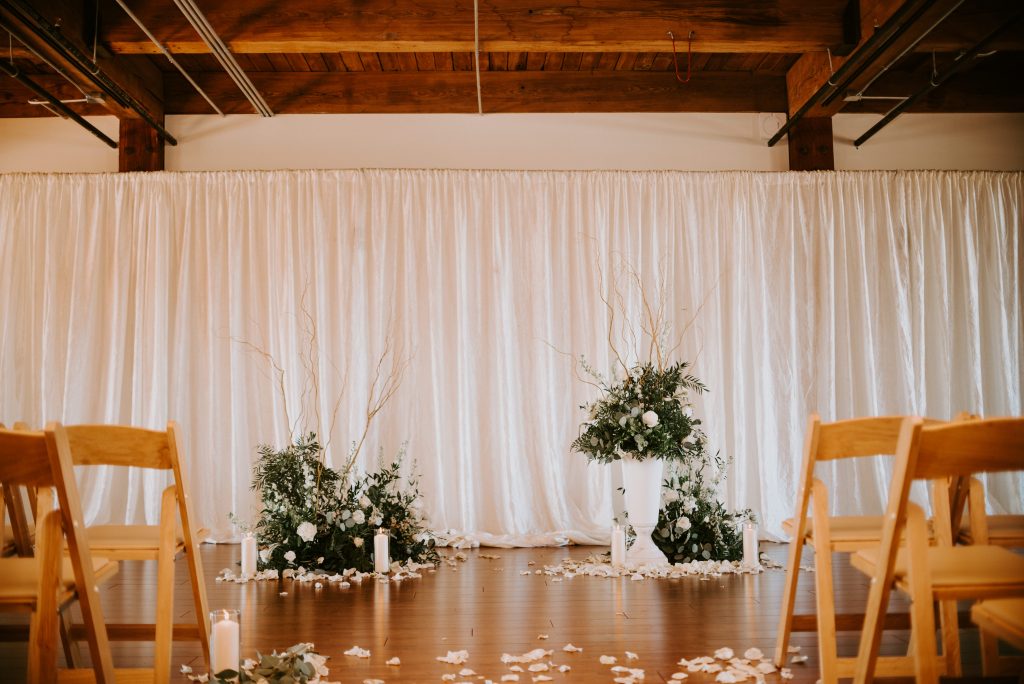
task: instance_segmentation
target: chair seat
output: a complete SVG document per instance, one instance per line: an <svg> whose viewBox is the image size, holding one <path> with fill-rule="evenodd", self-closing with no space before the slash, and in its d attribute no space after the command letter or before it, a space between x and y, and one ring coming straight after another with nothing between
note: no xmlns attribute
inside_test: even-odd
<svg viewBox="0 0 1024 684"><path fill-rule="evenodd" d="M955 547L929 547L927 561L933 590L938 600L958 597L981 598L992 596L1024 595L1024 557L998 546L959 546ZM878 562L879 548L858 550L851 557L851 564L866 575L873 576ZM897 555L894 577L900 589L906 590L907 560L905 549L901 549Z"/></svg>
<svg viewBox="0 0 1024 684"><path fill-rule="evenodd" d="M1013 541L1017 544L1024 544L1024 515L994 515L986 517L990 544L1005 546L1010 545ZM960 539L965 543L969 544L973 543L973 537L970 530L969 521L965 519L960 531Z"/></svg>
<svg viewBox="0 0 1024 684"><path fill-rule="evenodd" d="M38 564L36 558L13 558L0 561L0 573L3 577L0 587L0 605L12 606L17 605L33 606L35 603L39 580ZM98 583L104 582L118 572L118 564L105 558L93 557L92 562L94 572ZM73 567L70 559L63 559L62 573L61 604L73 593L75 581Z"/></svg>
<svg viewBox="0 0 1024 684"><path fill-rule="evenodd" d="M1024 598L1012 598L1010 599L992 599L979 602L974 605L971 610L972 620L985 630L999 638L1019 648L1024 648Z"/></svg>
<svg viewBox="0 0 1024 684"><path fill-rule="evenodd" d="M880 542L883 522L882 516L835 516L829 518L829 531L832 541L853 542ZM783 528L791 537L795 537L796 531L796 520L792 518L782 521ZM808 518L806 526L806 539L813 539L813 520Z"/></svg>
<svg viewBox="0 0 1024 684"><path fill-rule="evenodd" d="M90 549L95 553L102 553L109 551L106 555L114 555L118 551L139 552L156 555L159 549L160 526L132 525L97 525L88 527L87 531ZM184 542L182 533L179 529L176 534L176 545L179 549L183 546Z"/></svg>

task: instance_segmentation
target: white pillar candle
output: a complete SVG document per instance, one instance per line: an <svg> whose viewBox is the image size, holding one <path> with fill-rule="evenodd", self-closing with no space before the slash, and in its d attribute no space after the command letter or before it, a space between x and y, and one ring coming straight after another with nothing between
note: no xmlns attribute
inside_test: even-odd
<svg viewBox="0 0 1024 684"><path fill-rule="evenodd" d="M240 648L240 633L239 614L237 610L219 610L211 612L210 617L211 622L210 641L211 676L226 670L238 671L240 664L239 652Z"/></svg>
<svg viewBox="0 0 1024 684"><path fill-rule="evenodd" d="M251 533L247 533L242 536L241 545L241 575L244 577L254 577L257 571L257 546L255 537Z"/></svg>
<svg viewBox="0 0 1024 684"><path fill-rule="evenodd" d="M612 529L611 546L611 563L613 567L622 567L625 561L626 549L625 530L619 525L614 525Z"/></svg>
<svg viewBox="0 0 1024 684"><path fill-rule="evenodd" d="M389 541L389 535L387 530L378 528L374 538L374 570L378 573L388 573L390 568Z"/></svg>
<svg viewBox="0 0 1024 684"><path fill-rule="evenodd" d="M760 565L759 560L758 531L757 525L750 521L743 523L743 555L742 566L749 568L755 568Z"/></svg>

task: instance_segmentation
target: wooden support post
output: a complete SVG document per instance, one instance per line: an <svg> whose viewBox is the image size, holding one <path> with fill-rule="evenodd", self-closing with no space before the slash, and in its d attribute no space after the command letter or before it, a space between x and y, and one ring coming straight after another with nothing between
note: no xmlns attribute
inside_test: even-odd
<svg viewBox="0 0 1024 684"><path fill-rule="evenodd" d="M789 157L789 168L793 171L811 171L834 170L834 156L832 122L831 117L802 118L788 133Z"/></svg>
<svg viewBox="0 0 1024 684"><path fill-rule="evenodd" d="M142 119L120 119L119 132L119 172L148 171L164 171L164 143L155 129ZM159 121L163 125L163 116Z"/></svg>

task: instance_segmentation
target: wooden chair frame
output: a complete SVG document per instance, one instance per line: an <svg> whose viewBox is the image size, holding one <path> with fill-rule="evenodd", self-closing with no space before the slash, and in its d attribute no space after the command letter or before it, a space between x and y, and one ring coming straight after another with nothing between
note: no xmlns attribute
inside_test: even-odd
<svg viewBox="0 0 1024 684"><path fill-rule="evenodd" d="M837 651L837 632L840 625L846 626L864 618L859 614L836 615L833 578L832 552L852 552L877 545L882 535L883 520L881 516L850 517L829 515L828 491L824 483L814 477L816 465L820 462L859 457L895 454L904 416L859 418L823 424L816 413L808 418L795 515L790 530L792 534L775 649L774 661L777 667L785 667L790 636L793 631L817 631L822 683L829 684L853 675L856 658L839 658ZM810 544L815 550L815 615L794 615L795 599L804 544ZM884 658L883 668L887 675L911 674L914 663L909 656ZM832 537L832 528L840 521L858 522L856 539Z"/></svg>
<svg viewBox="0 0 1024 684"><path fill-rule="evenodd" d="M93 665L92 680L113 684L116 676L96 586L97 574L88 548L66 435L59 424L52 423L42 432L0 430L0 480L6 485L39 488L36 519L39 523L36 536L37 552L35 564L39 579L33 605L31 596L25 599L32 613L29 630L28 681L33 684L54 682L59 679L56 660L59 607L75 599L79 601ZM73 591L60 592L63 538L66 540L75 582ZM27 563L31 559L0 559L0 568L6 563ZM54 510L52 489L56 489L60 509Z"/></svg>
<svg viewBox="0 0 1024 684"><path fill-rule="evenodd" d="M932 553L954 558L987 550L1000 560L986 564L986 569L1000 569L1020 561L1011 552L1001 547L953 547L949 491L936 486L933 497L936 548L930 548L924 513L921 508L908 500L913 480L945 481L982 472L1024 470L1024 419L994 419L925 427L921 418L906 418L901 430L895 469L890 489L881 544L872 552L861 551L854 556L854 566L872 576L854 679L858 683L869 683L879 674L878 653L890 594L895 585L910 595L912 634L911 643L917 682L936 682L939 675L952 670L954 657L959 662L958 643L952 643L956 633L955 600L971 598L993 598L1024 595L1024 574L998 583L975 577L965 586L937 584L932 575ZM943 624L944 658L939 660L935 640L934 603L937 599L953 605L952 616L947 609L939 609ZM906 573L900 579L896 574L901 535L906 531Z"/></svg>
<svg viewBox="0 0 1024 684"><path fill-rule="evenodd" d="M195 639L200 642L205 663L209 663L209 631L207 623L208 608L205 585L197 538L204 532L193 528L189 508L190 501L178 447L181 442L176 423L169 421L165 432L117 425L79 425L67 427L71 456L76 466L103 465L138 467L172 471L174 482L162 492L159 526L121 526L107 525L90 527L94 553L118 560L157 560L157 600L156 621L154 625L116 624L107 625L112 638L134 640L150 637L155 643L155 670L158 682L167 682L170 676L172 643L175 638ZM174 624L174 558L183 551L188 564L195 616L195 624ZM142 545L119 542L118 534L124 530L142 532L145 538L152 537L153 545ZM181 539L179 541L177 525L180 518Z"/></svg>

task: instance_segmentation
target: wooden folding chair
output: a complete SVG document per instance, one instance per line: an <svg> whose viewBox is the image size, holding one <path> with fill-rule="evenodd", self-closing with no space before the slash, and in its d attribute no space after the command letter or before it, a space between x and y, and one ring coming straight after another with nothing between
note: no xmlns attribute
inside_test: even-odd
<svg viewBox="0 0 1024 684"><path fill-rule="evenodd" d="M4 486L38 488L36 557L0 558L0 609L31 613L29 629L28 682L48 684L68 676L80 681L87 680L114 684L115 674L96 586L117 572L117 562L90 556L85 537L78 494L65 435L59 424L52 424L43 432L11 431L0 429L0 481ZM80 606L94 671L57 671L58 612L77 598ZM52 488L56 488L60 509L54 509ZM67 541L70 557L63 558L63 537ZM138 676L137 670L124 672Z"/></svg>
<svg viewBox="0 0 1024 684"><path fill-rule="evenodd" d="M791 539L774 660L778 667L785 667L790 636L793 631L817 631L821 680L828 684L853 674L855 659L838 657L836 631L842 629L859 629L863 615L837 615L834 596L832 552L851 552L877 545L882 536L883 516L829 516L828 488L814 476L816 463L847 458L895 454L903 417L876 417L852 419L823 424L817 414L812 414L808 421L795 517L782 522ZM815 585L816 615L794 615L795 599L803 547L806 543L815 550ZM905 656L885 659L885 668L888 674L910 674L913 662ZM808 510L813 500L813 511Z"/></svg>
<svg viewBox="0 0 1024 684"><path fill-rule="evenodd" d="M7 517L2 532L2 556L16 555L20 557L27 557L32 555L33 536L33 523L26 512L26 506L22 493L23 487L13 485L3 484L0 494L3 498L4 505L0 507L0 514L6 512ZM32 514L35 514L34 499L34 490L28 490ZM14 424L14 430L27 430L28 426L24 423L19 422ZM4 423L0 423L0 429L5 429Z"/></svg>
<svg viewBox="0 0 1024 684"><path fill-rule="evenodd" d="M958 530L958 541L963 544L995 545L1016 548L1024 547L1024 515L1010 514L986 515L984 485L978 478L963 478L968 480L968 493L966 499L966 514Z"/></svg>
<svg viewBox="0 0 1024 684"><path fill-rule="evenodd" d="M190 502L178 449L180 441L176 424L170 421L165 432L132 427L111 425L79 425L66 427L73 462L77 466L101 465L138 467L172 471L174 482L163 491L159 525L95 525L88 528L90 547L95 554L118 560L156 560L158 565L156 622L152 625L126 624L109 624L108 630L113 640L152 639L155 643L155 669L158 682L168 682L171 665L171 645L173 639L196 639L200 642L205 662L209 663L208 609L202 567L197 541L206 531L193 529L189 510ZM188 564L195 616L194 623L174 624L173 600L174 594L174 561L178 553L184 553Z"/></svg>
<svg viewBox="0 0 1024 684"><path fill-rule="evenodd" d="M937 682L939 674L955 674L959 667L959 649L955 600L1024 596L1024 558L1003 547L989 545L953 546L947 478L966 477L976 473L1024 470L1024 418L982 420L925 427L921 418L906 418L901 430L893 478L890 488L882 540L877 547L856 552L851 559L856 568L872 577L855 673L855 682L868 683L876 677L879 650L889 599L893 586L909 595L911 602L911 645L917 682ZM908 500L913 480L933 480L935 545L931 547L923 510ZM943 656L940 660L935 638L934 601L953 606L952 610L940 609L943 629ZM901 549L899 541L905 531L906 548Z"/></svg>
<svg viewBox="0 0 1024 684"><path fill-rule="evenodd" d="M1024 650L1024 598L994 599L977 602L971 609L971 619L978 626L981 633L994 641L1003 641L1020 650ZM994 657L984 660L984 674L989 675L1020 675L1020 679L1024 682L1024 656L1000 656L996 650Z"/></svg>

